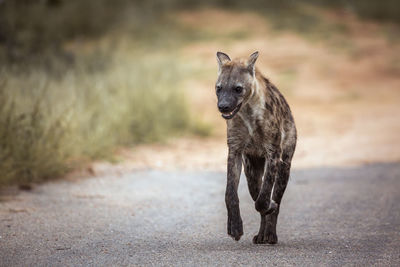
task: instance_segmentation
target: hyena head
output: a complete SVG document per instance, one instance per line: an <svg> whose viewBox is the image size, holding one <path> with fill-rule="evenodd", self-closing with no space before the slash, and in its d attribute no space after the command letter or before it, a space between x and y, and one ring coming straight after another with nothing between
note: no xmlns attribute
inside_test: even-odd
<svg viewBox="0 0 400 267"><path fill-rule="evenodd" d="M219 67L218 76L216 84L216 92L218 100L218 108L224 119L230 119L234 117L241 107L248 100L254 89L255 75L255 63L258 56L258 52L253 53L247 60L240 59L236 60L231 60L227 54L221 52L217 52L217 59Z"/></svg>

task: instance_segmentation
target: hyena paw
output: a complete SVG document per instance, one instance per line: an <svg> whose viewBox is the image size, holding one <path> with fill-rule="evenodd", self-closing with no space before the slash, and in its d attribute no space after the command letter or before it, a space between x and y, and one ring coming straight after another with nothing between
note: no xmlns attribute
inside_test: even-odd
<svg viewBox="0 0 400 267"><path fill-rule="evenodd" d="M268 233L259 234L253 237L253 243L256 244L276 244L278 240L276 233L272 232L266 232Z"/></svg>
<svg viewBox="0 0 400 267"><path fill-rule="evenodd" d="M239 218L231 218L229 215L228 218L228 222L227 227L228 235L230 235L234 240L238 241L241 237L243 234L243 229L242 220L239 216Z"/></svg>
<svg viewBox="0 0 400 267"><path fill-rule="evenodd" d="M274 200L270 200L264 201L257 199L255 203L255 209L262 215L267 215L272 213L276 210L278 206L277 204Z"/></svg>
<svg viewBox="0 0 400 267"><path fill-rule="evenodd" d="M273 232L268 232L264 234L264 238L268 244L276 244L278 241L277 234Z"/></svg>

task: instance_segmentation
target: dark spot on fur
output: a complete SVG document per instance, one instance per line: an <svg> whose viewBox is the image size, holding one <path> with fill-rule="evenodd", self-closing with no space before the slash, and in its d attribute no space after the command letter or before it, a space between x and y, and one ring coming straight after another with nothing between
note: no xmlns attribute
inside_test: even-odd
<svg viewBox="0 0 400 267"><path fill-rule="evenodd" d="M259 136L262 137L264 136L264 132L262 126L262 121L261 123L258 119L256 122L256 131Z"/></svg>
<svg viewBox="0 0 400 267"><path fill-rule="evenodd" d="M267 103L265 103L265 107L272 115L273 111L273 110L271 106Z"/></svg>

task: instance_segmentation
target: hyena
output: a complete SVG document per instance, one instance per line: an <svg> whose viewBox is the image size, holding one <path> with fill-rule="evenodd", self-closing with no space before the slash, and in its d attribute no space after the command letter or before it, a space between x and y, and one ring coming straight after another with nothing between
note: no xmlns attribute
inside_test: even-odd
<svg viewBox="0 0 400 267"><path fill-rule="evenodd" d="M261 221L258 234L253 239L254 244L273 244L277 243L276 225L280 207L281 200L287 185L290 173L291 161L295 150L297 135L295 124L291 111L284 97L274 85L257 70L255 63L258 57L258 52L253 53L248 59L239 59L231 60L227 54L218 51L217 58L219 68L216 86L216 93L218 100L218 108L227 124L227 141L229 150L227 168L227 182L225 198L228 216L227 225L227 233L238 241L243 234L243 227L239 209L238 186L243 163L250 194L255 203L255 209L261 214Z"/></svg>

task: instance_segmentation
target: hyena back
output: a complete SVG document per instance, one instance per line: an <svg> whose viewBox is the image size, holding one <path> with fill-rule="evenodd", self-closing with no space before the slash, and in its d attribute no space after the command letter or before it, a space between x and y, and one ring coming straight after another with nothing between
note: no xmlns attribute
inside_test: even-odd
<svg viewBox="0 0 400 267"><path fill-rule="evenodd" d="M218 52L217 57L219 68L216 86L216 92L218 99L218 108L227 124L227 141L229 149L227 171L227 184L225 198L228 215L227 230L229 235L238 241L243 234L242 220L240 214L238 196L237 192L241 170L243 165L251 196L255 202L255 209L261 214L261 220L259 232L253 239L254 244L261 244L266 243L273 244L277 243L276 226L281 200L288 182L292 157L295 150L297 136L295 123L289 107L285 99L275 86L255 68L255 63L258 56L258 52L253 53L248 59L241 59L231 60L228 55Z"/></svg>

